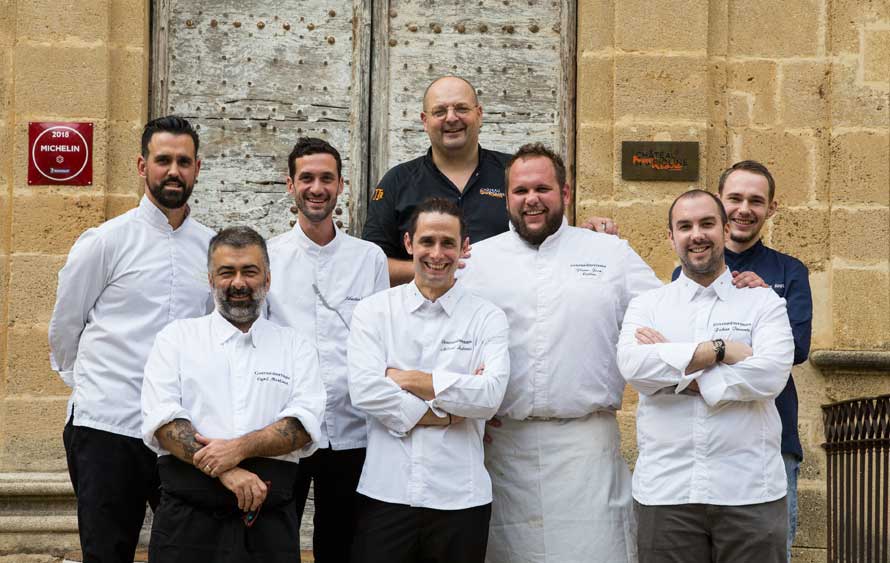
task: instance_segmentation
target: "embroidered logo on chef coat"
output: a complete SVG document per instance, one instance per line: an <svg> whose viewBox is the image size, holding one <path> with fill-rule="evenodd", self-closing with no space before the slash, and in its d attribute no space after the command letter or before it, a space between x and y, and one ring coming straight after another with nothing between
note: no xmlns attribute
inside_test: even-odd
<svg viewBox="0 0 890 563"><path fill-rule="evenodd" d="M714 336L730 339L732 335L747 335L751 333L752 327L752 323L748 322L734 321L723 321L719 322L713 323Z"/></svg>
<svg viewBox="0 0 890 563"><path fill-rule="evenodd" d="M574 263L569 265L582 279L595 279L601 276L606 271L607 267L606 265L597 263Z"/></svg>
<svg viewBox="0 0 890 563"><path fill-rule="evenodd" d="M291 380L290 376L284 373L271 371L261 371L255 370L254 374L257 382L272 382L288 386Z"/></svg>
<svg viewBox="0 0 890 563"><path fill-rule="evenodd" d="M379 188L376 188L372 197L372 201L378 201L383 199L384 195L384 190L378 187Z"/></svg>
<svg viewBox="0 0 890 563"><path fill-rule="evenodd" d="M501 190L494 188L482 188L478 191L481 195L485 195L490 197L501 198L505 198L505 193Z"/></svg>
<svg viewBox="0 0 890 563"><path fill-rule="evenodd" d="M452 350L463 351L473 351L473 344L472 340L458 339L443 339L441 342L440 351L448 351Z"/></svg>

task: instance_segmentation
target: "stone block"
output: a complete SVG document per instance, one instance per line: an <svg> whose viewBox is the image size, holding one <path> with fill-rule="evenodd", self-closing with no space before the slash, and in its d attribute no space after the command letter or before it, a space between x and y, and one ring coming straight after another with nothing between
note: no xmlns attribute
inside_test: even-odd
<svg viewBox="0 0 890 563"><path fill-rule="evenodd" d="M771 125L775 123L777 115L776 102L776 63L768 60L744 60L727 62L727 77L726 86L731 95L731 104L727 113L727 120L730 126Z"/></svg>
<svg viewBox="0 0 890 563"><path fill-rule="evenodd" d="M834 208L831 213L831 231L833 235L831 241L831 256L854 262L877 262L890 260L890 210L886 207L875 207L868 209Z"/></svg>
<svg viewBox="0 0 890 563"><path fill-rule="evenodd" d="M8 347L6 396L67 396L71 391L62 381L58 374L51 369L49 360L48 329L47 324L17 324L8 330Z"/></svg>
<svg viewBox="0 0 890 563"><path fill-rule="evenodd" d="M133 194L113 194L106 197L106 218L109 220L130 210L138 206L140 198L139 195Z"/></svg>
<svg viewBox="0 0 890 563"><path fill-rule="evenodd" d="M708 54L715 57L725 57L728 52L728 36L729 30L728 21L728 2L710 2L708 9Z"/></svg>
<svg viewBox="0 0 890 563"><path fill-rule="evenodd" d="M886 126L890 121L890 102L886 88L875 88L873 84L864 84L860 81L858 59L853 60L843 59L835 60L831 66L831 81L829 107L831 123L833 127L875 127Z"/></svg>
<svg viewBox="0 0 890 563"><path fill-rule="evenodd" d="M810 283L814 306L813 313L813 324L811 342L811 349L833 349L832 305L831 276L831 269L827 267L820 272L810 268Z"/></svg>
<svg viewBox="0 0 890 563"><path fill-rule="evenodd" d="M15 49L15 87L16 113L23 116L64 116L69 119L105 118L108 104L108 52L105 44L77 46L53 44L18 43ZM52 77L53 88L46 88L48 77ZM67 18L60 17L59 22L64 23L68 22ZM32 3L21 3L22 7Z"/></svg>
<svg viewBox="0 0 890 563"><path fill-rule="evenodd" d="M614 2L578 2L577 48L579 55L587 51L596 51L608 49L614 46L614 30L615 24Z"/></svg>
<svg viewBox="0 0 890 563"><path fill-rule="evenodd" d="M141 122L147 114L148 100L148 49L128 47L111 47L109 51L109 84L108 93L110 118L114 120Z"/></svg>
<svg viewBox="0 0 890 563"><path fill-rule="evenodd" d="M109 32L108 7L109 2L94 0L34 0L26 2L16 2L17 10L16 29L19 38L33 41L58 43L67 40L75 39L90 43L107 41Z"/></svg>
<svg viewBox="0 0 890 563"><path fill-rule="evenodd" d="M625 51L665 50L682 51L706 51L708 44L708 24L709 2L705 0L674 0L655 2L644 0L623 0L615 3L615 46Z"/></svg>
<svg viewBox="0 0 890 563"><path fill-rule="evenodd" d="M887 390L890 386L890 376L885 372L865 372L840 371L832 373L828 379L829 383L826 388L826 402L831 403L856 398L873 397L887 394Z"/></svg>
<svg viewBox="0 0 890 563"><path fill-rule="evenodd" d="M779 99L781 100L780 121L786 128L806 128L821 127L827 125L828 117L828 98L830 78L830 66L826 61L784 62L780 67L782 79Z"/></svg>
<svg viewBox="0 0 890 563"><path fill-rule="evenodd" d="M777 198L782 206L796 206L810 201L814 185L812 154L815 150L816 144L813 138L776 129L763 130L739 129L732 131L735 160L751 159L759 161L769 168L776 181Z"/></svg>
<svg viewBox="0 0 890 563"><path fill-rule="evenodd" d="M708 116L707 103L708 87L708 63L706 57L643 55L624 54L615 56L615 86L614 115L616 120L625 119L664 121L674 119L705 121Z"/></svg>
<svg viewBox="0 0 890 563"><path fill-rule="evenodd" d="M577 119L579 123L592 122L612 121L613 115L613 87L614 83L613 68L613 57L583 56L579 58L577 88Z"/></svg>
<svg viewBox="0 0 890 563"><path fill-rule="evenodd" d="M9 48L13 46L15 42L15 3L8 0L2 0L0 3L0 47Z"/></svg>
<svg viewBox="0 0 890 563"><path fill-rule="evenodd" d="M3 47L0 51L0 116L5 117L12 105L14 90L13 78L14 74L13 58L12 54L13 50L11 47Z"/></svg>
<svg viewBox="0 0 890 563"><path fill-rule="evenodd" d="M582 124L578 130L578 138L576 146L576 161L577 165L576 186L576 200L587 199L611 199L615 180L615 166L619 166L613 152L613 136L611 128L597 127Z"/></svg>
<svg viewBox="0 0 890 563"><path fill-rule="evenodd" d="M65 263L67 256L52 254L13 254L10 261L9 297L9 323L44 323L49 322L55 301L58 273Z"/></svg>
<svg viewBox="0 0 890 563"><path fill-rule="evenodd" d="M833 271L832 288L832 305L834 333L834 346L839 349L878 349L890 346L890 288L890 278L887 271L871 270L844 269L835 267Z"/></svg>
<svg viewBox="0 0 890 563"><path fill-rule="evenodd" d="M62 439L62 430L66 421L66 410L67 396L63 397L7 397L0 401L0 471L37 471L46 472L67 470ZM15 373L8 376L15 377Z"/></svg>
<svg viewBox="0 0 890 563"><path fill-rule="evenodd" d="M121 121L110 121L108 125L107 166L108 173L106 194L123 194L130 195L142 193L144 181L137 173L137 159L140 153L141 136L143 127L139 122Z"/></svg>
<svg viewBox="0 0 890 563"><path fill-rule="evenodd" d="M109 38L111 43L117 45L128 45L138 47L147 48L149 44L149 17L150 3L143 0L115 0L109 3L110 33Z"/></svg>
<svg viewBox="0 0 890 563"><path fill-rule="evenodd" d="M861 0L832 0L826 3L828 10L828 27L830 31L827 38L827 45L832 55L859 54L860 48L860 33L867 25L890 20L890 4L880 0L865 1Z"/></svg>
<svg viewBox="0 0 890 563"><path fill-rule="evenodd" d="M639 256L652 268L658 277L665 281L669 281L672 272L677 263L676 258L668 239L667 214L672 198L657 203L635 202L629 205L615 206L615 218L619 225L621 238L626 239Z"/></svg>
<svg viewBox="0 0 890 563"><path fill-rule="evenodd" d="M830 234L835 231L829 229L829 215L827 209L810 207L779 207L772 219L772 227L770 235L771 246L782 252L792 255L799 259L812 271L825 270L829 265L831 257L829 251Z"/></svg>
<svg viewBox="0 0 890 563"><path fill-rule="evenodd" d="M71 246L84 230L102 223L105 218L105 196L96 194L47 189L47 192L16 193L13 202L12 225L12 249L16 252L31 252L66 255Z"/></svg>
<svg viewBox="0 0 890 563"><path fill-rule="evenodd" d="M798 529L794 545L812 547L826 547L827 500L824 482L800 480L798 486Z"/></svg>
<svg viewBox="0 0 890 563"><path fill-rule="evenodd" d="M621 443L620 447L622 455L632 472L638 456L638 452L636 440L636 413L632 411L623 410L616 413L616 417L619 429Z"/></svg>
<svg viewBox="0 0 890 563"><path fill-rule="evenodd" d="M826 477L826 459L825 450L820 446L824 441L823 426L820 418L817 420L799 420L799 434L804 455L804 459L800 467L800 474L798 478L825 482Z"/></svg>
<svg viewBox="0 0 890 563"><path fill-rule="evenodd" d="M890 205L890 172L886 163L890 160L890 132L886 129L877 131L857 131L833 135L830 140L830 175L832 204L874 204L884 206Z"/></svg>
<svg viewBox="0 0 890 563"><path fill-rule="evenodd" d="M15 152L12 130L13 129L9 122L5 120L0 115L0 146L7 147L6 151L0 151L0 196L6 196L9 188L9 183L12 179L14 175L13 164L13 156ZM26 155L27 148L22 152Z"/></svg>
<svg viewBox="0 0 890 563"><path fill-rule="evenodd" d="M10 199L6 193L5 186L0 182L0 211L0 255L6 255L10 249L10 238L11 232L9 228L11 219L9 203Z"/></svg>
<svg viewBox="0 0 890 563"><path fill-rule="evenodd" d="M867 82L877 82L884 83L885 87L890 87L890 30L869 30L864 33L863 60L863 79Z"/></svg>
<svg viewBox="0 0 890 563"><path fill-rule="evenodd" d="M793 546L791 560L795 563L825 563L827 559L826 549L822 548L814 548Z"/></svg>
<svg viewBox="0 0 890 563"><path fill-rule="evenodd" d="M615 207L612 201L608 200L588 199L577 199L575 203L575 225L579 225L589 218L594 217L607 217L615 220ZM620 232L619 236L624 236Z"/></svg>
<svg viewBox="0 0 890 563"><path fill-rule="evenodd" d="M813 56L817 54L821 31L819 23L822 6L821 0L787 0L779 4L771 0L750 0L752 1L730 3L729 12L730 31L729 38L729 54L738 56L779 57Z"/></svg>

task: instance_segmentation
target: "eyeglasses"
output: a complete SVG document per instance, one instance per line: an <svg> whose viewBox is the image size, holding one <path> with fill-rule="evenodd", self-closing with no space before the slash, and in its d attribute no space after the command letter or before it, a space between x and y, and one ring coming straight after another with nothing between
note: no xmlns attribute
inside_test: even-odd
<svg viewBox="0 0 890 563"><path fill-rule="evenodd" d="M458 117L466 117L478 106L474 105L472 106L464 104L457 104L459 105L447 106L437 106L431 109L428 113L435 119L442 119L446 117L450 108Z"/></svg>

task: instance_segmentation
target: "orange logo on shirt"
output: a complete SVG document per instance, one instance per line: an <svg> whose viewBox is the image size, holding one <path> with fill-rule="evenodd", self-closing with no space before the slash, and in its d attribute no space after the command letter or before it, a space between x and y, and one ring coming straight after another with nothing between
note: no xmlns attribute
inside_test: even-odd
<svg viewBox="0 0 890 563"><path fill-rule="evenodd" d="M376 188L372 197L372 201L378 201L382 199L384 195L384 193L383 189L379 188Z"/></svg>

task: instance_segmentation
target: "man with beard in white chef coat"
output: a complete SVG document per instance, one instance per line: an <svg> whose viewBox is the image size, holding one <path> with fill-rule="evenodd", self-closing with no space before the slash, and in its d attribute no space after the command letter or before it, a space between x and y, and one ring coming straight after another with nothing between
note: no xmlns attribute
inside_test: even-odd
<svg viewBox="0 0 890 563"><path fill-rule="evenodd" d="M486 463L493 481L493 504L487 561L494 563L563 563L597 561L616 563L636 561L636 545L629 470L620 452L620 436L614 412L620 408L625 383L617 369L615 348L624 311L631 298L661 284L652 271L623 239L568 225L563 213L571 195L562 158L539 143L522 146L508 163L505 171L510 231L478 243L461 279L468 289L505 310L510 328L510 381L495 424L487 428L491 441L486 447Z"/></svg>

